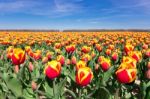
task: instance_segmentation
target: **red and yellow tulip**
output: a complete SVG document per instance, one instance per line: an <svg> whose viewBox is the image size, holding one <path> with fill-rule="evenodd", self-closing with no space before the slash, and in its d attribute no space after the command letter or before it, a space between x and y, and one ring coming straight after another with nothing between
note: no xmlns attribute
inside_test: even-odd
<svg viewBox="0 0 150 99"><path fill-rule="evenodd" d="M59 76L61 72L61 63L55 60L53 60L49 62L48 63L44 70L44 73L48 78L53 79Z"/></svg>
<svg viewBox="0 0 150 99"><path fill-rule="evenodd" d="M88 67L82 67L84 68L79 68L79 69L76 74L76 83L81 86L85 86L89 84L92 80L93 78L93 74L92 70Z"/></svg>
<svg viewBox="0 0 150 99"><path fill-rule="evenodd" d="M24 50L23 52L23 50L19 48L15 48L13 51L11 58L13 64L15 65L19 65L23 63L24 63L26 57L25 52Z"/></svg>

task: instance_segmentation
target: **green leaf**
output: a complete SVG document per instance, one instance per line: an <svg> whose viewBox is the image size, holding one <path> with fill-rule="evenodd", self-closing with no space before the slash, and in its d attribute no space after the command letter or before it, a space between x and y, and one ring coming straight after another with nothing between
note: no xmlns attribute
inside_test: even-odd
<svg viewBox="0 0 150 99"><path fill-rule="evenodd" d="M115 71L115 66L112 66L108 71L104 73L103 80L103 81L107 82L112 75Z"/></svg>
<svg viewBox="0 0 150 99"><path fill-rule="evenodd" d="M16 97L18 97L22 96L22 86L19 80L15 78L9 78L6 82L7 85L9 89L13 92Z"/></svg>
<svg viewBox="0 0 150 99"><path fill-rule="evenodd" d="M99 98L106 99L111 99L111 95L109 91L104 87L100 87L98 91L97 90L96 99L101 99Z"/></svg>
<svg viewBox="0 0 150 99"><path fill-rule="evenodd" d="M23 90L23 97L26 99L35 99L33 90L31 88L27 88Z"/></svg>
<svg viewBox="0 0 150 99"><path fill-rule="evenodd" d="M64 88L67 81L66 77L64 80L57 84L55 88L56 88L56 93L55 98L57 99L64 94Z"/></svg>

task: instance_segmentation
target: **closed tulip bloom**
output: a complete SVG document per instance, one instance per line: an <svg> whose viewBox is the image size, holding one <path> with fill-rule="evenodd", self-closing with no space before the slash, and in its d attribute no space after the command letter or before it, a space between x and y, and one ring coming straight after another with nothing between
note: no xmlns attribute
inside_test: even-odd
<svg viewBox="0 0 150 99"><path fill-rule="evenodd" d="M68 45L70 46L66 46L66 52L71 53L73 53L74 52L76 48L75 49L75 45Z"/></svg>
<svg viewBox="0 0 150 99"><path fill-rule="evenodd" d="M121 83L125 83L125 84L133 82L136 78L137 70L138 69L118 69L116 72L117 80Z"/></svg>
<svg viewBox="0 0 150 99"><path fill-rule="evenodd" d="M102 50L102 48L100 44L96 44L95 47L100 53Z"/></svg>
<svg viewBox="0 0 150 99"><path fill-rule="evenodd" d="M44 74L50 79L53 79L59 76L61 72L61 63L55 60L53 60L49 62L48 63L44 70Z"/></svg>
<svg viewBox="0 0 150 99"><path fill-rule="evenodd" d="M91 51L91 47L85 46L83 46L81 50L83 53L87 53Z"/></svg>
<svg viewBox="0 0 150 99"><path fill-rule="evenodd" d="M113 53L112 56L112 60L115 61L118 59L118 54L117 53Z"/></svg>
<svg viewBox="0 0 150 99"><path fill-rule="evenodd" d="M57 57L57 61L61 63L62 66L65 62L65 57L61 55L58 55Z"/></svg>
<svg viewBox="0 0 150 99"><path fill-rule="evenodd" d="M131 57L127 56L124 56L123 59L122 64L126 64L125 67L128 68L136 68L136 64L137 64L136 60Z"/></svg>
<svg viewBox="0 0 150 99"><path fill-rule="evenodd" d="M15 65L19 65L23 63L24 63L26 55L25 56L25 51L23 51L23 50L19 48L15 48L13 51L11 58L13 64Z"/></svg>
<svg viewBox="0 0 150 99"><path fill-rule="evenodd" d="M71 59L71 64L74 64L74 66L77 62L77 60L75 56L74 55Z"/></svg>
<svg viewBox="0 0 150 99"><path fill-rule="evenodd" d="M129 56L133 58L138 62L142 59L142 53L139 51L133 51L129 53Z"/></svg>
<svg viewBox="0 0 150 99"><path fill-rule="evenodd" d="M76 83L81 86L86 86L91 82L93 78L93 74L92 70L88 67L82 67L84 68L79 68L79 69L76 74Z"/></svg>
<svg viewBox="0 0 150 99"><path fill-rule="evenodd" d="M86 67L86 62L81 60L78 62L77 61L76 68L77 72L79 68Z"/></svg>
<svg viewBox="0 0 150 99"><path fill-rule="evenodd" d="M124 48L124 50L126 53L127 55L128 53L129 52L134 50L134 46L133 46L130 44L126 44Z"/></svg>
<svg viewBox="0 0 150 99"><path fill-rule="evenodd" d="M106 71L110 68L111 64L110 59L106 58L102 59L102 61L100 63L100 65L103 71Z"/></svg>

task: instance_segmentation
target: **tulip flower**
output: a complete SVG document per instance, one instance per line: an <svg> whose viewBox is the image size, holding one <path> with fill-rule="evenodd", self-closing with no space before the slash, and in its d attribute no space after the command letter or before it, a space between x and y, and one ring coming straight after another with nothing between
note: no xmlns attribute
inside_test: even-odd
<svg viewBox="0 0 150 99"><path fill-rule="evenodd" d="M48 62L48 57L43 57L42 60L43 65L44 64Z"/></svg>
<svg viewBox="0 0 150 99"><path fill-rule="evenodd" d="M102 48L100 44L96 44L95 46L98 51L101 52L102 50Z"/></svg>
<svg viewBox="0 0 150 99"><path fill-rule="evenodd" d="M118 59L118 54L117 53L113 53L112 56L112 60L115 61Z"/></svg>
<svg viewBox="0 0 150 99"><path fill-rule="evenodd" d="M123 66L125 66L125 68L136 68L136 62L137 64L136 60L128 56L124 56L123 59L122 64L127 64Z"/></svg>
<svg viewBox="0 0 150 99"><path fill-rule="evenodd" d="M32 72L34 68L34 64L33 66L32 62L29 62L29 63L28 67L30 72Z"/></svg>
<svg viewBox="0 0 150 99"><path fill-rule="evenodd" d="M15 48L13 51L11 58L13 64L15 65L19 65L23 63L24 63L26 55L25 56L25 51L23 51L23 50L19 48Z"/></svg>
<svg viewBox="0 0 150 99"><path fill-rule="evenodd" d="M86 86L91 82L93 78L93 74L92 70L88 67L82 67L84 68L79 68L79 69L76 74L76 83L81 86Z"/></svg>
<svg viewBox="0 0 150 99"><path fill-rule="evenodd" d="M87 53L91 51L91 47L85 46L83 46L81 50L82 52Z"/></svg>
<svg viewBox="0 0 150 99"><path fill-rule="evenodd" d="M61 63L55 60L53 60L49 62L48 63L44 70L44 74L50 79L53 79L59 76L61 72Z"/></svg>
<svg viewBox="0 0 150 99"><path fill-rule="evenodd" d="M77 60L75 56L74 55L71 59L71 64L74 64L74 66L77 62Z"/></svg>
<svg viewBox="0 0 150 99"><path fill-rule="evenodd" d="M138 69L118 69L116 72L117 80L121 83L125 83L125 84L133 82L136 78L137 70Z"/></svg>
<svg viewBox="0 0 150 99"><path fill-rule="evenodd" d="M78 62L77 61L76 68L77 72L79 68L86 67L86 62L81 60Z"/></svg>
<svg viewBox="0 0 150 99"><path fill-rule="evenodd" d="M58 55L57 57L57 61L61 63L62 66L65 62L65 57L61 55Z"/></svg>
<svg viewBox="0 0 150 99"><path fill-rule="evenodd" d="M25 50L28 54L29 51L33 51L32 50L30 46L26 46L25 49Z"/></svg>
<svg viewBox="0 0 150 99"><path fill-rule="evenodd" d="M83 54L82 58L81 56L81 60L82 60L86 62L89 62L87 61L91 60L91 56L88 54Z"/></svg>
<svg viewBox="0 0 150 99"><path fill-rule="evenodd" d="M111 64L110 59L106 58L103 58L101 62L100 61L100 65L103 71L106 71L110 68Z"/></svg>
<svg viewBox="0 0 150 99"><path fill-rule="evenodd" d="M68 45L70 46L66 46L66 52L71 53L73 53L75 50L75 45Z"/></svg>
<svg viewBox="0 0 150 99"><path fill-rule="evenodd" d="M61 43L55 43L54 48L56 49L60 49L61 47Z"/></svg>
<svg viewBox="0 0 150 99"><path fill-rule="evenodd" d="M142 53L139 51L133 51L129 53L129 56L136 60L138 63L142 58Z"/></svg>
<svg viewBox="0 0 150 99"><path fill-rule="evenodd" d="M106 55L110 55L111 54L111 50L110 49L106 49L106 53L105 51Z"/></svg>
<svg viewBox="0 0 150 99"><path fill-rule="evenodd" d="M33 57L36 61L37 60L41 59L41 54L37 52L35 53L33 53Z"/></svg>
<svg viewBox="0 0 150 99"><path fill-rule="evenodd" d="M132 52L134 50L134 46L131 45L131 44L126 44L124 48L124 49L127 55L131 50Z"/></svg>

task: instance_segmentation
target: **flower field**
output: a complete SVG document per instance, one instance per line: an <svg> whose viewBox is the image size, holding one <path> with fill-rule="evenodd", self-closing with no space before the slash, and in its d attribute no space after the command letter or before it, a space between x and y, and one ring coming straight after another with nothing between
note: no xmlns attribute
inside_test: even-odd
<svg viewBox="0 0 150 99"><path fill-rule="evenodd" d="M150 33L146 32L0 32L0 99L150 99Z"/></svg>

